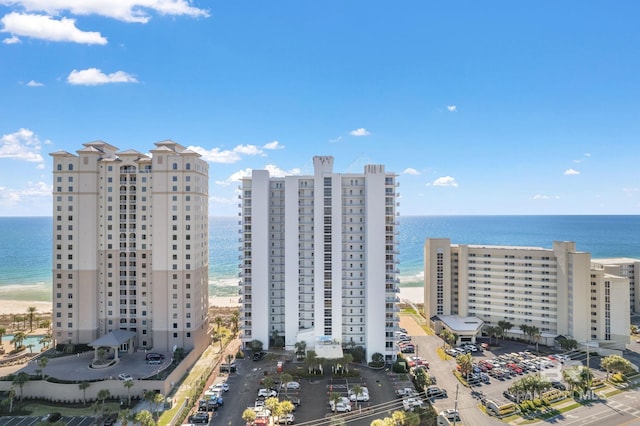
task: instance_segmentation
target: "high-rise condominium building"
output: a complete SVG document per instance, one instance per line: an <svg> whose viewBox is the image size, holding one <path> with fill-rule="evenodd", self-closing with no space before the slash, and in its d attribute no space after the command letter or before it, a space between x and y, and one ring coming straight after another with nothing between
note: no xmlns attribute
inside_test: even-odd
<svg viewBox="0 0 640 426"><path fill-rule="evenodd" d="M603 258L593 259L592 262L593 266L604 270L608 274L629 278L630 308L630 312L635 313L640 312L640 260L631 258L621 257L619 258Z"/></svg>
<svg viewBox="0 0 640 426"><path fill-rule="evenodd" d="M511 334L519 334L521 325L538 327L543 344L552 344L557 336L571 337L581 343L615 349L624 349L624 345L629 342L630 309L620 309L620 302L629 307L629 278L611 274L604 267L592 262L589 253L576 251L574 242L554 242L552 249L533 247L466 245L451 244L447 238L431 238L426 240L424 252L425 266L425 313L428 318L438 315L474 316L495 327L502 319L513 324Z"/></svg>
<svg viewBox="0 0 640 426"><path fill-rule="evenodd" d="M124 330L135 333L130 341L135 347L166 351L179 347L189 350L207 343L208 313L208 164L197 154L172 141L157 142L149 155L132 150L122 151L104 142L85 143L76 155L66 152L52 152L53 162L53 331L57 343L88 343L115 330Z"/></svg>
<svg viewBox="0 0 640 426"><path fill-rule="evenodd" d="M280 339L288 349L303 340L310 349L318 340L365 347L368 359L377 352L389 359L394 358L394 332L398 324L398 240L397 183L395 174L386 173L383 165L366 165L362 174L333 173L333 156L317 156L313 158L314 174L310 176L271 177L267 170L255 170L241 184L241 218L240 275L243 341L259 340L267 347Z"/></svg>

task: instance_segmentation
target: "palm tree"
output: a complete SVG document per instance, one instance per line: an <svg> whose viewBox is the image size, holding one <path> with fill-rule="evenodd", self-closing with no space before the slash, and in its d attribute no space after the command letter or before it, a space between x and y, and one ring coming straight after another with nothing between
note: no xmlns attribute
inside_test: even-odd
<svg viewBox="0 0 640 426"><path fill-rule="evenodd" d="M164 395L160 393L154 393L154 396L152 400L153 406L153 417L156 422L157 420L158 412L160 404L164 403L165 399Z"/></svg>
<svg viewBox="0 0 640 426"><path fill-rule="evenodd" d="M346 372L348 373L349 371L349 363L350 365L353 361L353 355L349 353L344 353L343 360L345 367Z"/></svg>
<svg viewBox="0 0 640 426"><path fill-rule="evenodd" d="M282 415L282 411L280 407L280 402L277 397L270 397L265 400L265 407L270 411L272 419L275 419L274 424L278 424L278 418Z"/></svg>
<svg viewBox="0 0 640 426"><path fill-rule="evenodd" d="M363 390L362 386L358 384L354 384L351 389L353 393L357 397L355 398L356 406L356 410L358 407L358 397L362 394Z"/></svg>
<svg viewBox="0 0 640 426"><path fill-rule="evenodd" d="M44 349L48 348L52 340L52 335L49 333L47 333L40 338L39 342L42 346Z"/></svg>
<svg viewBox="0 0 640 426"><path fill-rule="evenodd" d="M6 328L2 327L0 327L0 347L2 344L2 338L6 333Z"/></svg>
<svg viewBox="0 0 640 426"><path fill-rule="evenodd" d="M304 364L307 368L309 372L310 374L312 370L312 368L315 364L317 359L316 352L313 350L308 350L304 359Z"/></svg>
<svg viewBox="0 0 640 426"><path fill-rule="evenodd" d="M17 386L20 388L20 400L22 400L23 396L23 385L29 381L29 375L25 372L19 372L14 378L12 382L12 385Z"/></svg>
<svg viewBox="0 0 640 426"><path fill-rule="evenodd" d="M79 389L83 392L83 404L87 405L86 404L86 389L90 386L90 382L86 381L83 381L78 384Z"/></svg>
<svg viewBox="0 0 640 426"><path fill-rule="evenodd" d="M234 337L236 336L238 331L239 317L239 313L238 311L234 311L232 314L231 319L232 332Z"/></svg>
<svg viewBox="0 0 640 426"><path fill-rule="evenodd" d="M42 375L42 379L44 379L44 370L46 367L48 363L49 359L45 356L42 356L38 359L37 364L38 366L41 371Z"/></svg>
<svg viewBox="0 0 640 426"><path fill-rule="evenodd" d="M125 380L123 383L124 387L127 389L128 399L128 406L131 406L131 393L130 389L134 386L134 381L132 380Z"/></svg>
<svg viewBox="0 0 640 426"><path fill-rule="evenodd" d="M121 426L128 426L129 422L135 420L135 414L130 411L132 410L128 409L124 409L119 412L118 418L119 422L120 420Z"/></svg>
<svg viewBox="0 0 640 426"><path fill-rule="evenodd" d="M22 345L22 343L26 337L26 336L25 332L19 331L13 335L13 339L11 341L12 344L14 344L14 348L17 349Z"/></svg>
<svg viewBox="0 0 640 426"><path fill-rule="evenodd" d="M440 334L440 336L443 340L443 347L444 349L446 345L449 344L450 341L453 333L449 330L444 328Z"/></svg>
<svg viewBox="0 0 640 426"><path fill-rule="evenodd" d="M523 333L523 335L528 336L530 340L531 338L531 332L530 330L531 328L532 327L526 324L523 324L519 326L520 329Z"/></svg>
<svg viewBox="0 0 640 426"><path fill-rule="evenodd" d="M8 393L9 407L9 413L11 413L13 408L13 402L15 398L15 389L12 385Z"/></svg>
<svg viewBox="0 0 640 426"><path fill-rule="evenodd" d="M335 392L331 392L329 398L331 403L332 401L333 403L334 410L337 403L341 401L342 397L340 393Z"/></svg>
<svg viewBox="0 0 640 426"><path fill-rule="evenodd" d="M250 408L248 408L243 411L242 415L242 419L248 424L252 424L255 422L256 416L256 411ZM122 426L127 426L123 424Z"/></svg>
<svg viewBox="0 0 640 426"><path fill-rule="evenodd" d="M464 375L466 380L468 381L468 376L473 370L473 357L471 353L457 355L456 360L457 364L459 365L461 374Z"/></svg>
<svg viewBox="0 0 640 426"><path fill-rule="evenodd" d="M138 423L142 426L154 426L157 424L154 418L151 413L147 410L141 410L135 416L134 422Z"/></svg>
<svg viewBox="0 0 640 426"><path fill-rule="evenodd" d="M301 342L296 342L294 346L295 348L295 352L297 356L301 357L305 355L307 345L305 341L299 341Z"/></svg>
<svg viewBox="0 0 640 426"><path fill-rule="evenodd" d="M288 388L287 384L293 380L293 377L288 373L284 373L282 374L281 375L281 383L285 388L285 395L288 396Z"/></svg>
<svg viewBox="0 0 640 426"><path fill-rule="evenodd" d="M505 332L513 328L513 324L506 320L500 320L497 325L500 333L500 335L503 339L504 341Z"/></svg>
<svg viewBox="0 0 640 426"><path fill-rule="evenodd" d="M492 342L492 337L494 337L497 335L499 331L498 327L494 326L485 326L485 332L489 337L489 342L490 346Z"/></svg>
<svg viewBox="0 0 640 426"><path fill-rule="evenodd" d="M102 389L98 392L97 396L97 398L101 403L101 412L104 413L104 408L105 400L108 399L111 395L109 390L107 389Z"/></svg>
<svg viewBox="0 0 640 426"><path fill-rule="evenodd" d="M37 310L37 307L31 306L27 308L27 309L29 317L30 329L31 332L33 332L33 322L36 310Z"/></svg>

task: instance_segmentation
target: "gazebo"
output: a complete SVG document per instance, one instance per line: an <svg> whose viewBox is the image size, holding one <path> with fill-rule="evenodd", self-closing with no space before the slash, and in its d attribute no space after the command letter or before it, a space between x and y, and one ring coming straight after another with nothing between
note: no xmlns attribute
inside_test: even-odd
<svg viewBox="0 0 640 426"><path fill-rule="evenodd" d="M98 359L98 349L101 347L108 347L114 350L114 359L117 363L119 354L119 348L122 344L130 342L135 337L136 333L131 331L116 329L108 333L89 343L89 346L94 347L94 361Z"/></svg>

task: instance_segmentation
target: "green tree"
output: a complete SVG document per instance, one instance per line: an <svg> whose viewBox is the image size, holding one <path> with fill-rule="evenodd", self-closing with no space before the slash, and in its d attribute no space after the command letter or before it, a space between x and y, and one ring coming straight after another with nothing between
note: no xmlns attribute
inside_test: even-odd
<svg viewBox="0 0 640 426"><path fill-rule="evenodd" d="M48 333L44 335L39 339L39 342L42 346L43 348L47 349L52 341L52 337L51 333Z"/></svg>
<svg viewBox="0 0 640 426"><path fill-rule="evenodd" d="M406 421L406 417L405 412L401 411L395 411L391 413L391 419L393 423L393 425L397 426L401 426L405 425Z"/></svg>
<svg viewBox="0 0 640 426"><path fill-rule="evenodd" d="M471 353L461 354L456 357L456 361L460 368L460 373L464 376L466 380L468 380L468 376L473 370L473 357Z"/></svg>
<svg viewBox="0 0 640 426"><path fill-rule="evenodd" d="M44 356L42 356L37 360L37 364L40 370L42 375L42 379L44 379L44 369L45 369L47 365L49 360L48 357Z"/></svg>
<svg viewBox="0 0 640 426"><path fill-rule="evenodd" d="M351 389L353 393L356 397L355 399L356 405L356 410L358 407L358 397L362 394L363 390L363 388L361 385L357 384L356 384L352 386Z"/></svg>
<svg viewBox="0 0 640 426"><path fill-rule="evenodd" d="M25 333L21 331L17 331L13 336L11 343L14 344L14 349L18 349L22 344L24 340L26 337L26 333Z"/></svg>
<svg viewBox="0 0 640 426"><path fill-rule="evenodd" d="M303 362L309 373L311 373L314 368L317 361L316 351L312 350L308 350L305 357Z"/></svg>
<svg viewBox="0 0 640 426"><path fill-rule="evenodd" d="M152 415L148 410L140 410L135 416L135 420L133 420L137 423L140 423L141 426L156 426L156 421Z"/></svg>
<svg viewBox="0 0 640 426"><path fill-rule="evenodd" d="M421 421L420 415L419 413L414 411L412 413L411 411L405 413L405 426L419 426Z"/></svg>
<svg viewBox="0 0 640 426"><path fill-rule="evenodd" d="M6 333L6 328L2 327L0 327L0 347L2 344L2 338Z"/></svg>
<svg viewBox="0 0 640 426"><path fill-rule="evenodd" d="M280 401L275 397L270 397L265 400L265 407L270 411L272 419L274 419L274 424L278 424L278 420L281 415L282 415L282 411L280 405Z"/></svg>
<svg viewBox="0 0 640 426"><path fill-rule="evenodd" d="M263 348L263 343L259 340L255 339L249 342L249 346L253 354L257 353L262 352Z"/></svg>
<svg viewBox="0 0 640 426"><path fill-rule="evenodd" d="M447 345L451 346L451 345L454 340L453 333L448 329L443 329L440 334L440 336L443 340L443 348L447 347L445 346Z"/></svg>
<svg viewBox="0 0 640 426"><path fill-rule="evenodd" d="M20 391L20 400L24 399L23 398L23 387L29 380L29 375L25 372L20 372L13 378L12 385L17 386L19 387Z"/></svg>
<svg viewBox="0 0 640 426"><path fill-rule="evenodd" d="M349 366L353 361L353 356L352 354L347 352L343 354L343 361L345 369L347 372L348 374L349 370Z"/></svg>
<svg viewBox="0 0 640 426"><path fill-rule="evenodd" d="M492 338L497 336L499 334L499 330L498 327L488 325L483 328L485 332L489 338L489 342L490 346L492 342Z"/></svg>
<svg viewBox="0 0 640 426"><path fill-rule="evenodd" d="M340 393L335 392L331 392L329 396L329 400L333 403L333 407L335 407L336 404L341 401L342 397Z"/></svg>
<svg viewBox="0 0 640 426"><path fill-rule="evenodd" d="M307 345L305 341L298 341L300 342L296 342L294 346L295 348L295 352L297 356L302 357L305 355Z"/></svg>
<svg viewBox="0 0 640 426"><path fill-rule="evenodd" d="M123 380L123 385L127 390L128 402L128 406L131 406L131 390L130 390L134 385L134 381L132 380L125 380L124 382Z"/></svg>
<svg viewBox="0 0 640 426"><path fill-rule="evenodd" d="M578 342L574 339L568 338L564 338L566 339L559 339L559 345L562 350L567 351L575 350L578 346Z"/></svg>
<svg viewBox="0 0 640 426"><path fill-rule="evenodd" d="M624 358L618 355L610 355L605 357L601 361L601 367L605 369L607 373L607 380L610 372L626 374L634 370L633 369L631 362Z"/></svg>
<svg viewBox="0 0 640 426"><path fill-rule="evenodd" d="M12 413L14 398L15 400L15 389L12 385L8 393L7 397L9 408L9 413Z"/></svg>
<svg viewBox="0 0 640 426"><path fill-rule="evenodd" d="M98 392L97 397L98 401L100 401L101 412L103 416L104 415L105 407L105 400L109 398L110 398L111 395L109 390L107 389L102 389Z"/></svg>
<svg viewBox="0 0 640 426"><path fill-rule="evenodd" d="M27 308L29 321L30 327L30 331L33 332L33 323L35 315L36 310L37 312L37 307L31 306Z"/></svg>
<svg viewBox="0 0 640 426"><path fill-rule="evenodd" d="M506 320L500 320L497 325L499 331L500 337L504 340L505 337L505 333L509 330L515 326L510 322Z"/></svg>
<svg viewBox="0 0 640 426"><path fill-rule="evenodd" d="M231 327L234 338L236 336L238 331L239 317L239 312L235 310L232 314L231 319Z"/></svg>
<svg viewBox="0 0 640 426"><path fill-rule="evenodd" d="M256 411L250 408L248 408L243 411L241 418L248 424L252 424L254 423L256 418Z"/></svg>
<svg viewBox="0 0 640 426"><path fill-rule="evenodd" d="M287 373L283 373L282 372L280 380L283 387L284 386L285 391L285 395L288 396L288 388L287 384L292 381L293 381L293 378L291 374Z"/></svg>
<svg viewBox="0 0 640 426"><path fill-rule="evenodd" d="M129 422L131 422L135 421L135 413L132 413L131 410L127 408L128 409L121 410L118 415L118 420L120 421L121 425L122 426L128 426Z"/></svg>
<svg viewBox="0 0 640 426"><path fill-rule="evenodd" d="M280 402L280 407L282 414L283 415L287 415L294 411L295 407L291 401L289 400L284 400Z"/></svg>
<svg viewBox="0 0 640 426"><path fill-rule="evenodd" d="M372 354L372 362L377 363L384 363L384 356L382 353L376 352Z"/></svg>
<svg viewBox="0 0 640 426"><path fill-rule="evenodd" d="M83 392L83 404L87 405L86 404L86 389L91 386L90 382L86 381L83 381L78 384L79 389Z"/></svg>

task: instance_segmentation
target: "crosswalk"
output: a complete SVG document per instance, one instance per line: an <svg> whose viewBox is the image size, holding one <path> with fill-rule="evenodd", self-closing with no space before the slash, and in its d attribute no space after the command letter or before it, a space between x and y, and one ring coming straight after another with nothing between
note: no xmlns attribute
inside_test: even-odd
<svg viewBox="0 0 640 426"><path fill-rule="evenodd" d="M615 410L624 412L632 416L640 418L640 409L628 405L618 401L614 401L608 400L607 405Z"/></svg>

